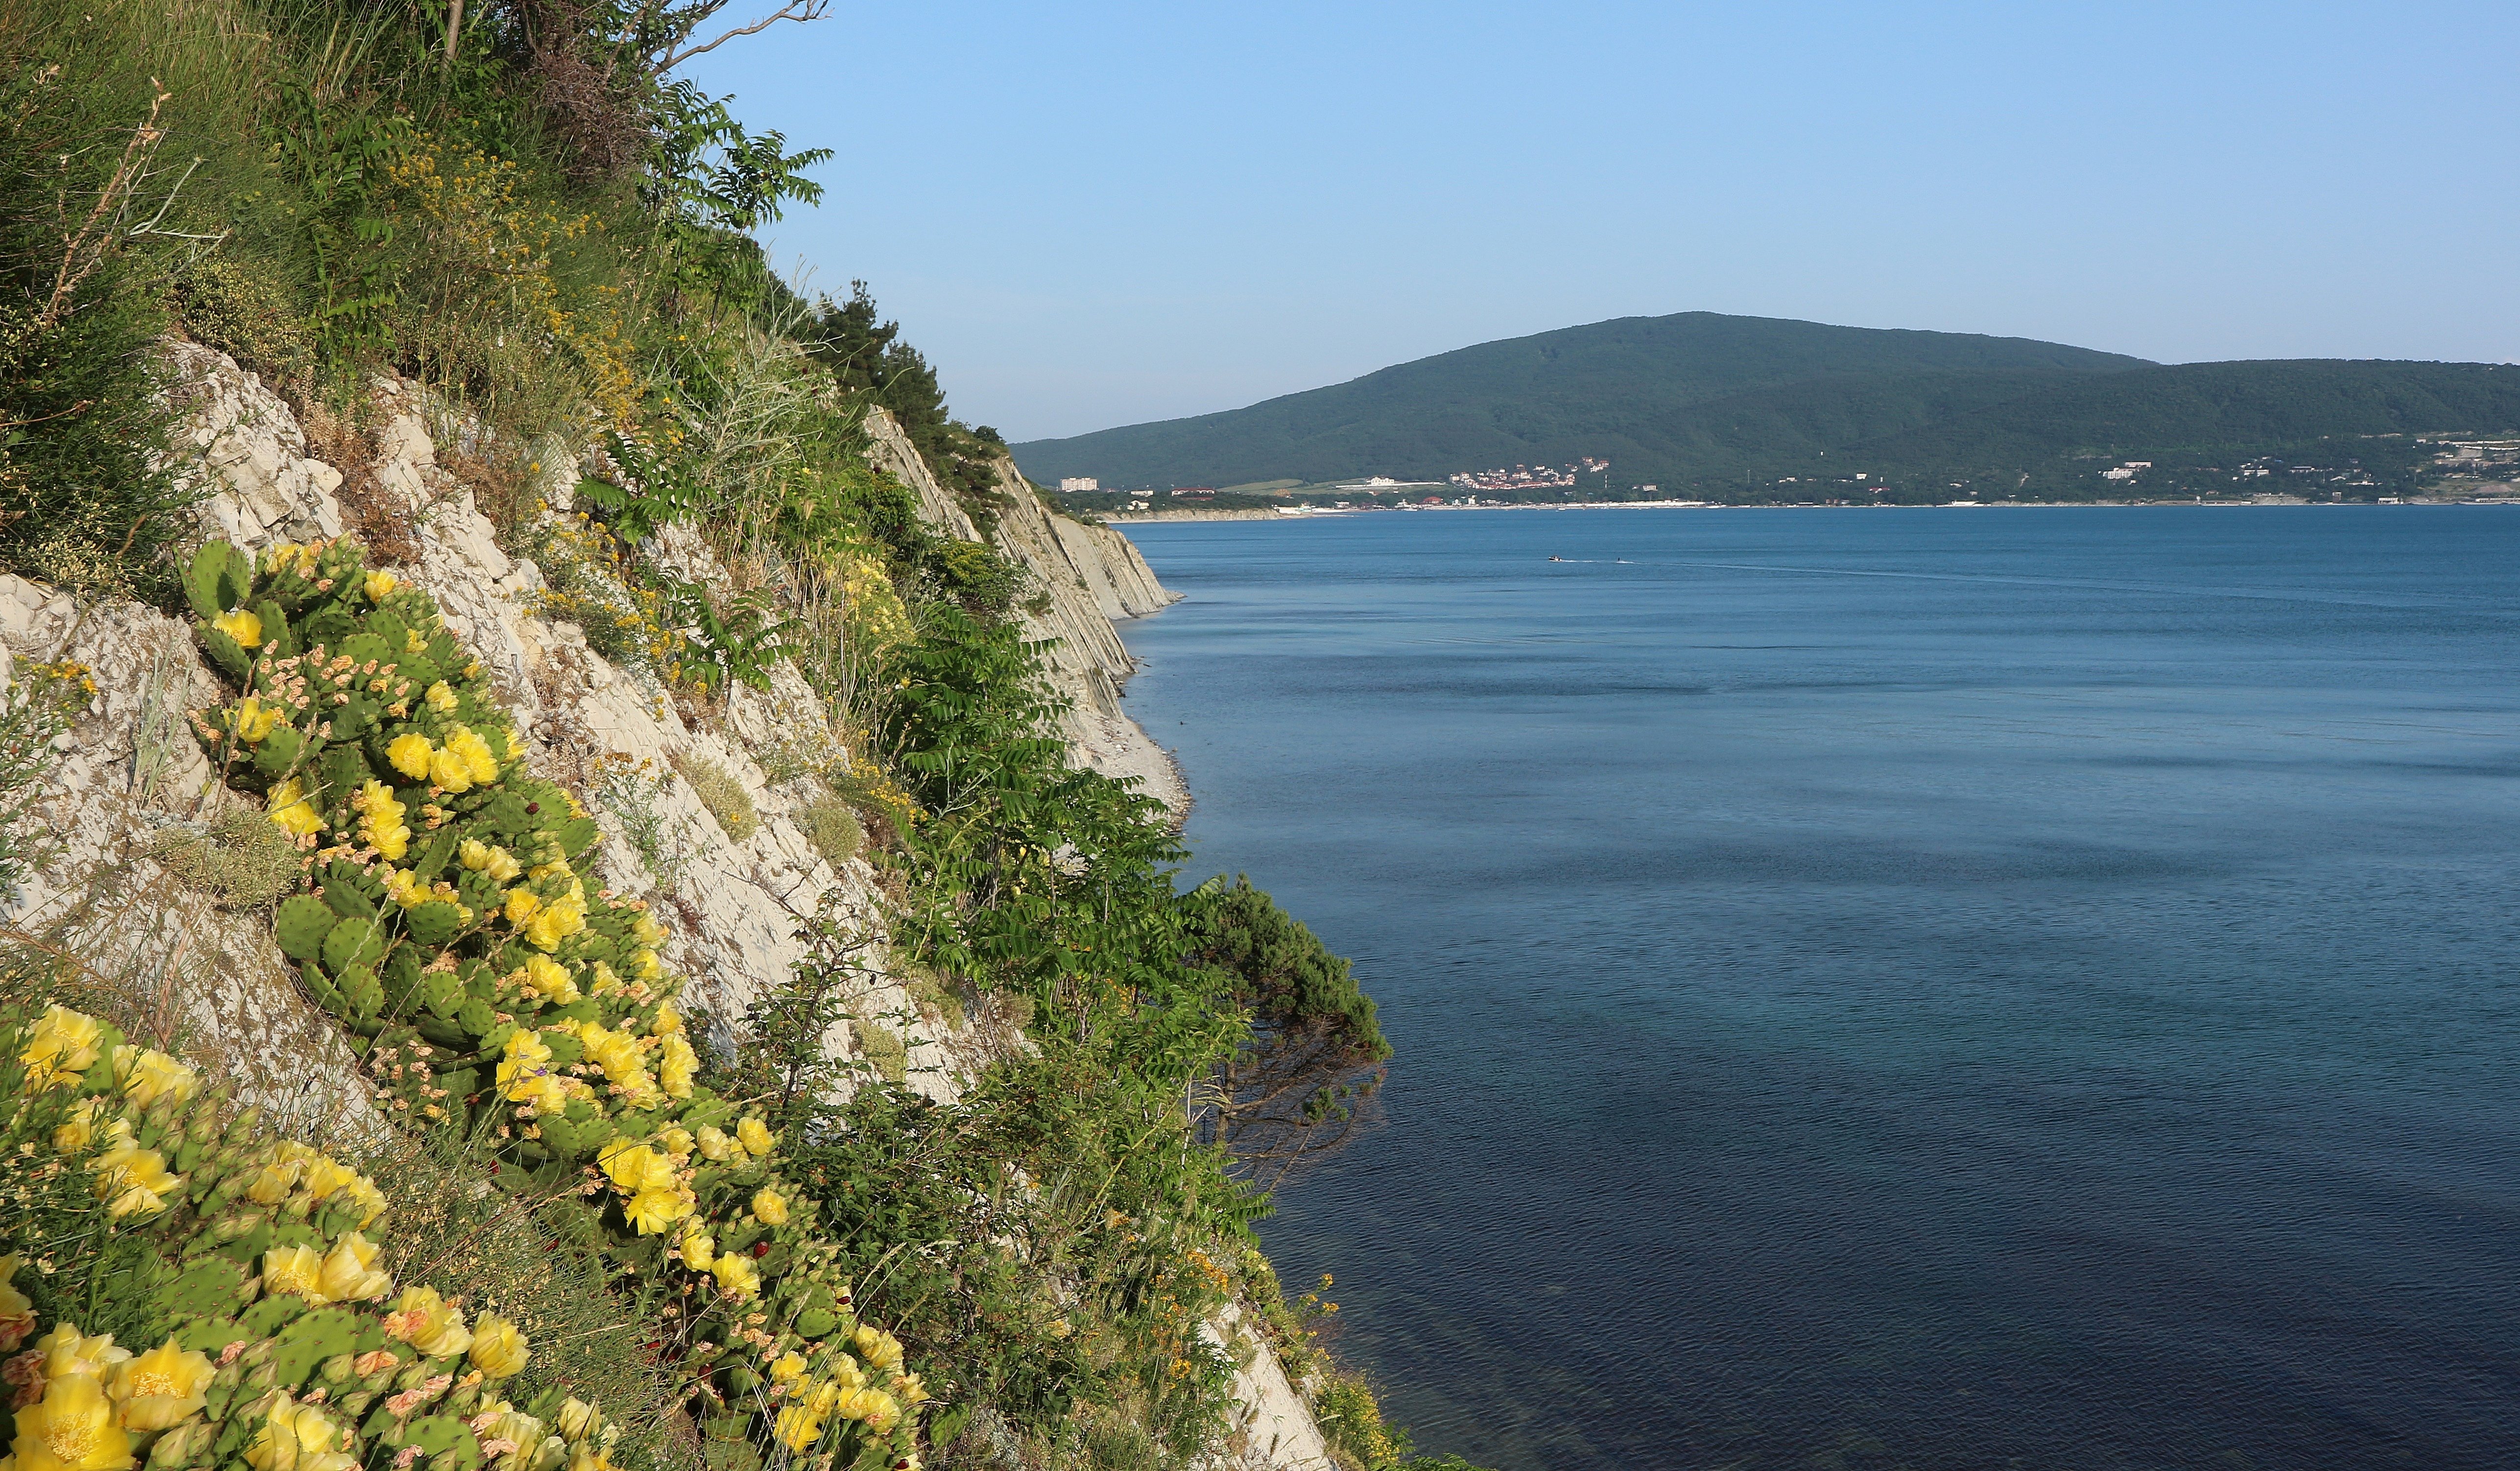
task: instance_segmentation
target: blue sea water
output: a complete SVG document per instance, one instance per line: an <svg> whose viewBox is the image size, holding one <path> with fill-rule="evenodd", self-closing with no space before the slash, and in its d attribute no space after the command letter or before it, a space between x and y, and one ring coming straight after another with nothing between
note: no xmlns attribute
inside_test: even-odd
<svg viewBox="0 0 2520 1471"><path fill-rule="evenodd" d="M1288 1189L1262 1233L1291 1287L1335 1271L1340 1352L1372 1372L1421 1445L1502 1468L2520 1468L2520 509L1470 512L1130 528L1180 605L1124 630L1141 660L1128 707L1179 756L1194 793L1194 872L1244 870L1358 964L1399 1050L1376 1121L1346 1152Z"/></svg>

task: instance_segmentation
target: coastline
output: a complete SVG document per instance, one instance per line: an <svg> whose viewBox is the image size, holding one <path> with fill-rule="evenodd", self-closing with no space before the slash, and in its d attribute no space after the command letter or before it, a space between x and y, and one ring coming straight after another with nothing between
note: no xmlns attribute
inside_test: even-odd
<svg viewBox="0 0 2520 1471"><path fill-rule="evenodd" d="M2520 498L2480 500L2410 499L2374 502L2343 502L2300 500L2199 501L2194 499L1969 502L1929 505L1791 503L1748 505L1664 501L1592 502L1553 504L1406 506L1317 510L1296 513L1275 510L1172 511L1139 513L1106 513L1100 518L1113 528L1133 524L1249 520L1289 522L1388 513L1552 512L1644 510L1682 510L1710 512L1801 510L1823 511L1892 511L2176 508L2181 509L2300 509L2397 506L2411 509L2456 507L2520 507Z"/></svg>

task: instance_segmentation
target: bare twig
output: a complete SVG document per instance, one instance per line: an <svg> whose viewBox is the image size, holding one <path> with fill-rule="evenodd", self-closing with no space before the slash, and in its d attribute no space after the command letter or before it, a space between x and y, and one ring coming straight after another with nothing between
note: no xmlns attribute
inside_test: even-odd
<svg viewBox="0 0 2520 1471"><path fill-rule="evenodd" d="M830 0L789 0L777 11L751 24L733 28L702 44L669 51L660 61L652 64L651 73L660 75L687 61L739 37L757 33L782 21L791 21L802 23L820 19L828 12Z"/></svg>
<svg viewBox="0 0 2520 1471"><path fill-rule="evenodd" d="M59 325L79 288L109 254L116 233L108 227L109 220L118 216L147 173L147 166L165 134L158 125L158 114L172 94L157 89L147 120L136 127L112 172L78 230L64 236L64 252L47 304L36 320L38 330L48 331ZM152 79L153 90L159 87L156 79Z"/></svg>

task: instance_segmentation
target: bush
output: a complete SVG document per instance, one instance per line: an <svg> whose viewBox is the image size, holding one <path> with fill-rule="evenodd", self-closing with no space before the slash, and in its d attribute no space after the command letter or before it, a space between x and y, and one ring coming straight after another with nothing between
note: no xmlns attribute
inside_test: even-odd
<svg viewBox="0 0 2520 1471"><path fill-rule="evenodd" d="M836 797L827 795L816 799L797 811L794 817L795 823L819 854L836 869L854 859L864 845L866 834L863 825L847 804Z"/></svg>
<svg viewBox="0 0 2520 1471"><path fill-rule="evenodd" d="M202 827L182 826L162 830L151 845L150 854L177 881L208 896L221 908L246 910L265 908L297 889L305 871L294 843L258 811L239 808Z"/></svg>
<svg viewBox="0 0 2520 1471"><path fill-rule="evenodd" d="M759 828L757 812L746 788L737 777L715 762L693 753L677 753L672 759L675 767L729 838L739 843L748 840Z"/></svg>

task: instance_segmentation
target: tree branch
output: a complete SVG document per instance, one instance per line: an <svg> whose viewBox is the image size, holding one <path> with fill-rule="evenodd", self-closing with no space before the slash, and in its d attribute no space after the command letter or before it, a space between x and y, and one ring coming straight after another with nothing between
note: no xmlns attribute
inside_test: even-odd
<svg viewBox="0 0 2520 1471"><path fill-rule="evenodd" d="M670 51L651 67L651 75L660 75L691 59L712 50L730 40L759 32L782 21L792 21L802 23L818 20L827 13L831 0L789 0L777 11L750 24L730 29L703 44Z"/></svg>

